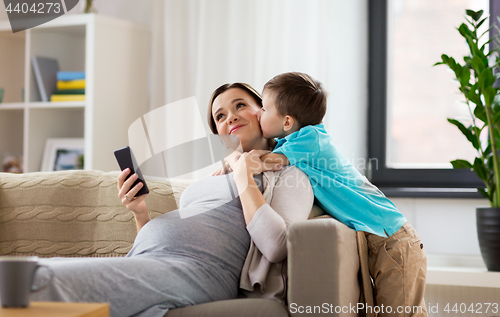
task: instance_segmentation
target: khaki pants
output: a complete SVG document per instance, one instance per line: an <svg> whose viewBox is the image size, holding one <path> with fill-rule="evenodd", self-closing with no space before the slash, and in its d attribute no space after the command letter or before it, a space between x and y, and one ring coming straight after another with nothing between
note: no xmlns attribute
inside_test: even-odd
<svg viewBox="0 0 500 317"><path fill-rule="evenodd" d="M368 247L368 260L369 270L374 282L375 311L380 317L389 316L413 317L428 316L424 299L427 265L427 256L420 237L414 228L408 222L390 237L381 237L373 234L365 233Z"/></svg>

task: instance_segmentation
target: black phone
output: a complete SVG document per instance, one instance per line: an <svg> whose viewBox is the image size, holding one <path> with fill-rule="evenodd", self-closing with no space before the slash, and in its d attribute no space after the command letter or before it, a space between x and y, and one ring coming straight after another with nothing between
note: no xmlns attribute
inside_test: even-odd
<svg viewBox="0 0 500 317"><path fill-rule="evenodd" d="M141 181L143 184L143 186L134 197L150 193L144 178L138 166L132 151L129 146L125 147L121 148L114 151L114 154L122 171L127 168L129 168L131 172L127 177L127 179L136 172L138 174L138 178L131 187L132 188Z"/></svg>

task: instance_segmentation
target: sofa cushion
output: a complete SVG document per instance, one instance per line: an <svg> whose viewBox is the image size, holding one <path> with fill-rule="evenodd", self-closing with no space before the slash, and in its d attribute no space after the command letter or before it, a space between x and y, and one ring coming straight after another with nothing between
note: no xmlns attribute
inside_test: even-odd
<svg viewBox="0 0 500 317"><path fill-rule="evenodd" d="M36 255L42 257L65 256L124 256L130 250L136 235L135 223L132 212L124 207L117 195L117 172L106 173L99 171L64 171L17 174L0 173L0 255ZM146 201L152 218L177 208L177 204L180 194L190 182L166 179L164 182L156 181L148 181L150 193Z"/></svg>
<svg viewBox="0 0 500 317"><path fill-rule="evenodd" d="M243 299L236 299L219 301L184 307L170 310L164 317L235 317L235 316L242 317L289 317L289 316L286 306L279 301L266 299L254 299L247 298Z"/></svg>

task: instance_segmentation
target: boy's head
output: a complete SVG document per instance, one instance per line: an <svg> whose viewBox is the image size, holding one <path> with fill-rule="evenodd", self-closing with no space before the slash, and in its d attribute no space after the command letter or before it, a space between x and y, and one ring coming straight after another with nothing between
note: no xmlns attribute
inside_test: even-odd
<svg viewBox="0 0 500 317"><path fill-rule="evenodd" d="M288 72L276 76L270 80L264 85L263 94L263 107L259 113L261 127L265 138L283 137L292 133L307 125L313 125L320 124L326 112L326 104L327 94L321 83L310 76L306 74L297 72Z"/></svg>

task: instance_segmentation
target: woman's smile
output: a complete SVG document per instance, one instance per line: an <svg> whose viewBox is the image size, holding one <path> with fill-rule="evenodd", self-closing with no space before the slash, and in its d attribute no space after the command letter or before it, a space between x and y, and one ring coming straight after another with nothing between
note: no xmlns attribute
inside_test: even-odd
<svg viewBox="0 0 500 317"><path fill-rule="evenodd" d="M230 134L231 134L238 130L242 127L246 125L242 124L237 124L237 125L231 128L230 130Z"/></svg>

